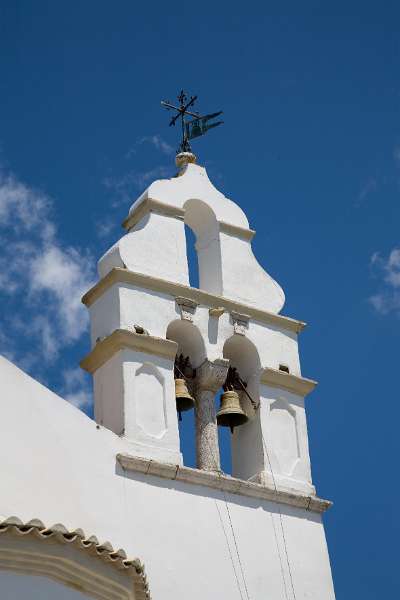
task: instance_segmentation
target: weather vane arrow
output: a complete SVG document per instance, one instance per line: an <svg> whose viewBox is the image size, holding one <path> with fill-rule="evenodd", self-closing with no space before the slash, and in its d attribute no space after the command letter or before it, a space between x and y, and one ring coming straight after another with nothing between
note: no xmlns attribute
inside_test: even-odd
<svg viewBox="0 0 400 600"><path fill-rule="evenodd" d="M217 112L203 116L188 109L192 107L197 99L197 96L191 96L189 100L185 92L182 89L178 97L179 106L174 105L168 101L161 101L161 105L168 110L173 110L177 113L171 120L169 125L174 127L178 119L181 119L182 139L178 149L177 153L184 152L191 152L191 148L189 140L202 136L209 130L222 124L224 121L210 122L215 118L222 114L222 111ZM186 121L185 116L192 116L192 120Z"/></svg>

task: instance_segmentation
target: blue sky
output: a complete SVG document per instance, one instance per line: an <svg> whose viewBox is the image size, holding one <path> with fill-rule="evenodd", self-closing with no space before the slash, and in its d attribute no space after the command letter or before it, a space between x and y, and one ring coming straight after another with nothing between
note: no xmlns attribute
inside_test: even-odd
<svg viewBox="0 0 400 600"><path fill-rule="evenodd" d="M160 99L173 99L181 87L199 95L199 110L224 110L225 125L192 144L216 186L242 206L257 232L253 247L258 259L285 289L287 300L283 313L310 323L299 339L303 374L321 382L307 402L313 475L319 494L335 501L325 520L338 599L398 597L399 520L395 518L395 500L400 490L396 467L399 454L398 345L400 337L400 156L399 3L389 2L286 2L279 5L262 2L185 4L87 1L83 3L3 0L0 10L0 351L65 397L90 412L90 383L76 367L88 348L87 316L78 299L96 278L95 261L121 234L120 225L131 203L152 179L172 174L177 132L168 127L169 115L160 109Z"/></svg>

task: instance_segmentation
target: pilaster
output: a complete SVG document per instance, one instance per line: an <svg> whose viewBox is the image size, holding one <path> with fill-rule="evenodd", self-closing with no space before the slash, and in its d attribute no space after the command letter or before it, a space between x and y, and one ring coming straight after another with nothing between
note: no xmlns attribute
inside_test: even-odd
<svg viewBox="0 0 400 600"><path fill-rule="evenodd" d="M95 418L98 423L110 429L127 440L130 445L132 454L176 464L183 464L180 449L175 397L175 389L173 373L174 360L178 344L172 341L126 330L118 329L95 345L92 351L81 363L81 367L93 374L94 382Z"/></svg>
<svg viewBox="0 0 400 600"><path fill-rule="evenodd" d="M305 396L315 388L316 382L305 378L293 375L273 369L265 369L261 372L260 381L260 403L259 416L263 450L263 468L257 477L261 484L272 484L282 489L296 490L303 493L315 494L315 488L312 483L306 418L304 402Z"/></svg>

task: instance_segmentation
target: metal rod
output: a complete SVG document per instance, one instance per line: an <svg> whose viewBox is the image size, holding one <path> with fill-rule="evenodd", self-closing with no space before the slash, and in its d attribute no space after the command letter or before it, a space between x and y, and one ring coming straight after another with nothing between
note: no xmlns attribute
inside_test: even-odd
<svg viewBox="0 0 400 600"><path fill-rule="evenodd" d="M171 126L172 124L174 125L179 116L183 115L189 106L190 106L194 103L197 98L197 96L194 96L186 105L182 105L179 109L179 114L174 117L171 121Z"/></svg>
<svg viewBox="0 0 400 600"><path fill-rule="evenodd" d="M177 111L170 121L169 126L175 126L179 118L181 119L182 138L177 150L177 153L191 152L191 148L189 140L193 139L205 134L209 130L223 123L223 121L212 123L208 122L222 113L221 111L203 116L188 109L194 104L198 97L193 95L188 101L188 97L182 88L178 98L178 107L169 101L161 101L161 106L169 110ZM185 120L186 115L191 117L193 121Z"/></svg>
<svg viewBox="0 0 400 600"><path fill-rule="evenodd" d="M163 101L161 101L161 105L165 106L165 107L173 109L181 113L183 111L178 107L176 107L173 105ZM197 113L195 113L185 110L184 113L185 114L189 115L197 119L199 119L203 118L202 116Z"/></svg>
<svg viewBox="0 0 400 600"><path fill-rule="evenodd" d="M259 406L259 402L258 405L252 398L247 391L243 381L242 380L238 374L238 381L242 388L245 393L251 402L254 409L255 410L257 410Z"/></svg>
<svg viewBox="0 0 400 600"><path fill-rule="evenodd" d="M174 368L181 374L182 378L186 380L186 377L185 376L179 368L180 367L178 367L175 365L174 364Z"/></svg>

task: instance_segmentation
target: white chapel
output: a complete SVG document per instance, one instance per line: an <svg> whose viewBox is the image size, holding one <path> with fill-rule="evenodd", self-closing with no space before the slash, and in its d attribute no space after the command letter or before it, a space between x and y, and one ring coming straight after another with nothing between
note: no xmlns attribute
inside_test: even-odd
<svg viewBox="0 0 400 600"><path fill-rule="evenodd" d="M124 222L125 234L98 262L98 282L82 299L90 314L91 344L80 366L93 376L95 416L93 420L0 356L1 417L0 422L1 481L0 486L0 600L84 600L335 600L322 516L332 503L318 496L311 475L305 405L305 398L317 384L301 374L297 338L306 323L280 314L285 300L283 290L257 262L250 247L254 233L240 207L217 190L191 152L182 152L176 156L177 176L152 183L131 207ZM185 466L180 439L179 418L183 424L190 410L194 413L193 443L196 449L196 468ZM196 239L199 279L199 288L190 286L185 232L190 227ZM221 471L218 428L230 433L232 473Z"/></svg>

